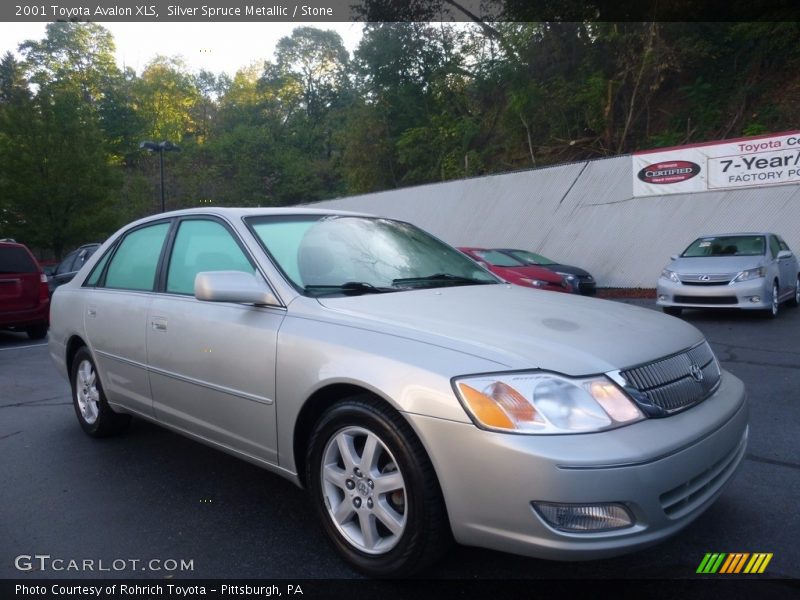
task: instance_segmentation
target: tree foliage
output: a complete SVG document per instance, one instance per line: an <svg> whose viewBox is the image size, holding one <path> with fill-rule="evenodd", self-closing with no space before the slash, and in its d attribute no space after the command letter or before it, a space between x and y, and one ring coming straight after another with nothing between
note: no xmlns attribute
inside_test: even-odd
<svg viewBox="0 0 800 600"><path fill-rule="evenodd" d="M612 155L642 149L790 129L799 119L800 24L793 22L721 23L596 22L579 20L591 2L558 3L566 19L556 22L423 22L419 18L437 19L445 11L459 11L459 2L365 0L360 4L367 18L362 38L352 57L335 32L303 26L278 42L274 55L229 75L190 71L179 58L156 56L138 73L115 65L113 36L99 24L49 23L44 39L21 44L22 62L9 54L0 60L0 236L14 236L56 256L77 244L101 238L126 220L159 210L159 157L139 150L141 140L172 141L183 151L164 155L167 208L214 204L260 206L292 204L345 195ZM530 3L506 2L506 12L518 18Z"/></svg>

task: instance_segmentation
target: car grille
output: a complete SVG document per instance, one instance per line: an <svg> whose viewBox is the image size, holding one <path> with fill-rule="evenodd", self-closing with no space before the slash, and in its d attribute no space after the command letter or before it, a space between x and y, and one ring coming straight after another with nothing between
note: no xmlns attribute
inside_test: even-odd
<svg viewBox="0 0 800 600"><path fill-rule="evenodd" d="M737 304L738 300L736 296L718 296L710 297L694 296L676 295L674 298L674 302L684 304L720 305L727 304Z"/></svg>
<svg viewBox="0 0 800 600"><path fill-rule="evenodd" d="M625 370L620 373L632 388L641 393L644 398L635 398L649 416L664 416L690 407L704 400L712 394L719 385L721 374L718 364L708 343L705 341L686 351L643 365ZM655 411L646 408L656 407Z"/></svg>
<svg viewBox="0 0 800 600"><path fill-rule="evenodd" d="M712 274L690 275L678 275L682 283L692 285L722 285L730 283L733 278L738 274L735 273L731 274ZM708 279L702 279L700 278L707 278Z"/></svg>
<svg viewBox="0 0 800 600"><path fill-rule="evenodd" d="M691 512L706 501L725 483L735 469L746 449L747 433L746 430L738 445L729 453L713 465L682 484L660 495L660 503L666 515L671 518L679 518Z"/></svg>

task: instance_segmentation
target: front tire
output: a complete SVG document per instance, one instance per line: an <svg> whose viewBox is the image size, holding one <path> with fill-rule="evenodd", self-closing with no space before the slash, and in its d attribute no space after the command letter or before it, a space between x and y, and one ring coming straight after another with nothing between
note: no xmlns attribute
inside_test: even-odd
<svg viewBox="0 0 800 600"><path fill-rule="evenodd" d="M794 294L792 298L788 301L788 305L793 307L797 307L800 303L800 276L799 274L796 281Z"/></svg>
<svg viewBox="0 0 800 600"><path fill-rule="evenodd" d="M356 569L371 576L405 576L419 571L439 558L449 543L450 535L444 504L436 475L425 451L407 422L397 413L366 396L358 396L335 405L325 413L316 426L309 444L306 479L316 511L333 546Z"/></svg>
<svg viewBox="0 0 800 600"><path fill-rule="evenodd" d="M780 305L779 294L779 289L777 281L774 281L772 288L772 295L770 307L765 311L765 316L770 319L774 319L778 317Z"/></svg>
<svg viewBox="0 0 800 600"><path fill-rule="evenodd" d="M129 425L131 417L127 415L116 413L108 405L93 358L88 349L84 346L78 350L73 360L70 379L72 389L73 403L80 425L87 434L93 437L105 437L117 434L125 430Z"/></svg>

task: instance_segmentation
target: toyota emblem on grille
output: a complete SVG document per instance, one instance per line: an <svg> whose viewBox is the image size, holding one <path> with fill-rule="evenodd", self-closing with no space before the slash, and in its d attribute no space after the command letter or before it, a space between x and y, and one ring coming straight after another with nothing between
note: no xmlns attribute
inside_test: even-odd
<svg viewBox="0 0 800 600"><path fill-rule="evenodd" d="M708 275L701 275L698 279L701 281L708 281L710 280L710 276Z"/></svg>
<svg viewBox="0 0 800 600"><path fill-rule="evenodd" d="M695 381L700 382L704 379L704 375L701 367L695 364L691 364L689 371L689 373Z"/></svg>

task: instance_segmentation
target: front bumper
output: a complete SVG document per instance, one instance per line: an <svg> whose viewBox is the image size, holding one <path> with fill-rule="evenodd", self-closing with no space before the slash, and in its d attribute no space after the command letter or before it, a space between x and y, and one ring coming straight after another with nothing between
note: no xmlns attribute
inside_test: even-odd
<svg viewBox="0 0 800 600"><path fill-rule="evenodd" d="M657 305L664 307L695 308L734 308L754 310L765 310L771 307L772 295L771 286L762 278L738 283L721 285L687 285L660 278L657 285Z"/></svg>
<svg viewBox="0 0 800 600"><path fill-rule="evenodd" d="M600 558L624 553L655 543L679 531L706 510L717 497L744 457L747 439L747 405L743 384L726 371L717 392L699 405L670 417L643 421L630 426L595 434L538 436L505 434L481 430L473 425L408 414L426 446L437 473L445 499L454 536L461 543L546 559L573 560ZM534 501L570 504L622 503L636 520L631 527L605 532L575 533L552 529L531 506Z"/></svg>

